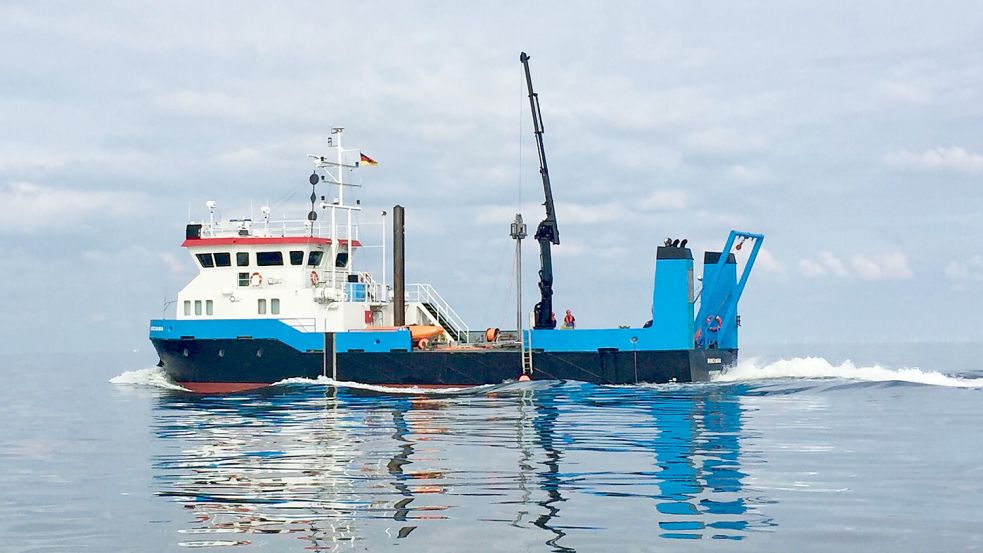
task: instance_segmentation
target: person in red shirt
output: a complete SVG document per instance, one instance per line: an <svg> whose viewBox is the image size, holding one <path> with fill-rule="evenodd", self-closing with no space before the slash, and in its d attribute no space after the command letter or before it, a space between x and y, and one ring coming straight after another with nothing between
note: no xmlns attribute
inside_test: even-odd
<svg viewBox="0 0 983 553"><path fill-rule="evenodd" d="M575 329L575 318L572 314L571 310L567 308L563 323L563 329Z"/></svg>

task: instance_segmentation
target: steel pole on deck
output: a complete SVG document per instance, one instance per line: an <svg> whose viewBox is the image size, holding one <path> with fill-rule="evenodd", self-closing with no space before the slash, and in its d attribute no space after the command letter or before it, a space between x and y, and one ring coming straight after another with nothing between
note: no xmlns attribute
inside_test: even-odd
<svg viewBox="0 0 983 553"><path fill-rule="evenodd" d="M525 342L522 319L522 275L521 252L521 240L527 236L527 228L523 221L521 214L517 213L513 222L510 228L510 236L516 243L515 263L516 269L516 330L519 337L519 341L521 358L521 374L527 374L531 372L531 362L527 365L525 355Z"/></svg>
<svg viewBox="0 0 983 553"><path fill-rule="evenodd" d="M393 209L393 326L405 326L405 273L404 224L404 208L397 204Z"/></svg>

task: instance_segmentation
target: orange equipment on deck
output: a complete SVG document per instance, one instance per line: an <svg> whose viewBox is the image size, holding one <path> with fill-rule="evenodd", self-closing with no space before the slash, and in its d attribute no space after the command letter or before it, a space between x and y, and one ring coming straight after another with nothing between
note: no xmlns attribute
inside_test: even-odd
<svg viewBox="0 0 983 553"><path fill-rule="evenodd" d="M422 341L426 340L425 344L429 344L430 341L443 333L444 331L443 327L432 325L410 325L401 327L391 326L366 326L365 331L393 331L404 327L410 331L412 343L419 346Z"/></svg>

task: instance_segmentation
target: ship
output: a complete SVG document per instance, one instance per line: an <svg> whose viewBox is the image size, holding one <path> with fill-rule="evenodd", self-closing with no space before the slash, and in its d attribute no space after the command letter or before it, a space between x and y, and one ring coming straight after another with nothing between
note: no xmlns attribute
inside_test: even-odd
<svg viewBox="0 0 983 553"><path fill-rule="evenodd" d="M383 261L392 252L392 276L355 269L364 246L360 239L361 202L353 198L352 173L377 162L357 148L344 148L342 127L333 128L325 153L309 155L315 167L309 178L311 193L306 218L274 217L268 205L260 209L261 217L216 218L217 202L207 201L208 219L187 224L183 243L199 273L177 294L174 317L150 320L149 337L160 358L158 365L173 382L194 393L227 393L263 387L292 378L319 379L375 385L450 388L498 384L515 380L573 380L599 384L678 383L706 381L737 362L740 318L737 308L765 236L732 229L720 250L704 252L701 278L694 279L694 256L686 240L668 238L657 246L651 299L651 319L636 327L598 328L557 328L553 299L552 248L561 244L548 167L538 93L533 90L528 54L521 53L543 184L545 216L533 233L539 247L539 299L525 323L521 297L521 245L528 232L520 213L511 223L510 236L515 242L517 303L515 329L472 328L431 284L405 282L405 209L393 205L391 226L383 218ZM747 243L746 256L739 272L737 255Z"/></svg>

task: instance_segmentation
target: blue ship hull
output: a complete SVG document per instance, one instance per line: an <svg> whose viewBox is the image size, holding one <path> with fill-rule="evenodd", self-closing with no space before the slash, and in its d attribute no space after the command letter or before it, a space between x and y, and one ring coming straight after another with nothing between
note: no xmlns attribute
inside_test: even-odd
<svg viewBox="0 0 983 553"><path fill-rule="evenodd" d="M522 363L520 348L493 344L466 347L414 348L409 328L364 329L330 333L312 331L311 324L296 328L297 319L191 319L151 321L150 338L159 353L163 369L176 382L193 391L228 391L258 387L290 378L330 377L336 380L385 385L438 386L469 386L499 383L520 378ZM758 239L739 281L735 256L707 252L704 262L704 281L700 313L694 315L693 259L689 248L670 246L658 247L652 304L653 319L640 328L579 329L575 330L533 329L526 336L533 355L533 379L577 380L598 385L708 381L714 373L737 362L739 321L735 309L760 243ZM729 252L736 237L753 235L732 231L724 251Z"/></svg>
<svg viewBox="0 0 983 553"><path fill-rule="evenodd" d="M344 381L396 386L444 386L451 387L495 384L519 378L521 362L519 349L501 349L418 350L381 352L359 351L332 352L330 347L320 351L300 351L275 339L179 339L151 339L160 356L162 369L176 382L193 391L210 392L233 391L258 387L295 377L315 379L322 376ZM643 351L610 349L590 352L571 351L561 352L534 351L532 379L573 380L605 385L620 384L708 381L713 373L737 362L737 349Z"/></svg>

